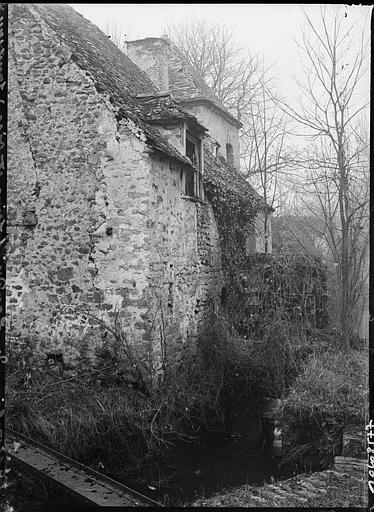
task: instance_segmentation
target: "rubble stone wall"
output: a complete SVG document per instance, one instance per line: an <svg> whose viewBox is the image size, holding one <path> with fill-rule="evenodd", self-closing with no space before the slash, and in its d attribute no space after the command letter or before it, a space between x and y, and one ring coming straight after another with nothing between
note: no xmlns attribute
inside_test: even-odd
<svg viewBox="0 0 374 512"><path fill-rule="evenodd" d="M218 304L222 286L219 240L211 206L183 198L182 167L161 155L151 154L139 128L130 119L117 122L113 106L104 95L97 92L91 77L79 68L69 50L43 21L26 9L21 17L14 13L10 17L9 85L8 196L8 221L7 308L10 324L8 332L13 348L18 344L42 355L49 351L62 351L65 361L72 361L82 354L92 355L96 345L102 343L102 333L89 314L111 321L117 311L135 340L148 340L164 326L169 340L186 340L197 335L199 323L204 321Z"/></svg>
<svg viewBox="0 0 374 512"><path fill-rule="evenodd" d="M201 329L211 318L219 303L223 284L223 276L221 266L221 255L219 237L211 205L207 202L195 201L189 198L183 197L183 178L181 165L173 164L167 167L161 161L153 160L152 175L152 217L149 222L152 233L151 277L150 286L156 313L153 324L154 328L153 335L160 336L160 328L167 342L174 344L196 338Z"/></svg>
<svg viewBox="0 0 374 512"><path fill-rule="evenodd" d="M147 278L149 241L145 227L148 206L150 159L133 123L125 121L118 127L112 105L97 92L91 79L74 63L68 50L45 24L26 10L22 17L11 13L10 26L9 110L10 114L8 152L8 226L7 303L11 326L8 332L12 339L35 341L37 350L59 350L63 345L66 359L74 358L82 348L83 340L89 336L90 350L95 343L89 318L80 311L88 309L97 316L124 309L132 325L143 321L142 316L146 311L143 299Z"/></svg>

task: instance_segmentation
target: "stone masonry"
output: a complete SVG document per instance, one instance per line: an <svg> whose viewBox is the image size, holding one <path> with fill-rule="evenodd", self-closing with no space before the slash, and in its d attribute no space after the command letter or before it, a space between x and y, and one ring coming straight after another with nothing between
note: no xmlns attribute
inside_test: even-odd
<svg viewBox="0 0 374 512"><path fill-rule="evenodd" d="M172 341L186 341L197 336L199 328L219 304L223 283L218 232L211 204L184 197L181 177L188 161L151 128L130 115L135 106L113 101L116 90L107 92L100 85L101 72L81 63L91 62L90 51L94 46L89 37L103 40L99 47L113 51L115 58L128 60L101 32L67 6L49 6L48 13L43 6L14 5L10 14L9 112L8 251L7 284L9 323L8 335L13 348L19 345L41 355L51 350L62 352L66 361L74 361L88 345L90 355L102 341L102 332L96 328L91 315L110 321L117 312L134 340L154 340L154 349L158 349L160 336L167 336ZM85 32L80 43L78 31L67 37L70 19ZM155 91L139 69L139 78L133 66L132 71L139 83L146 84L150 95ZM81 54L75 48L86 45ZM70 48L70 41L76 42L76 47Z"/></svg>

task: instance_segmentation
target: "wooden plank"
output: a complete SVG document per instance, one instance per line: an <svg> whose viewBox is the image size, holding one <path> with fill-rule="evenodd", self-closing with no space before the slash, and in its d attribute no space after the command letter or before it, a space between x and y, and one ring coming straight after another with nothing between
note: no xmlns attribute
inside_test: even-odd
<svg viewBox="0 0 374 512"><path fill-rule="evenodd" d="M8 428L5 447L8 454L37 471L85 499L90 501L94 505L111 507L120 506L142 507L147 506L160 506L160 504L117 482L57 452L18 433L10 432Z"/></svg>

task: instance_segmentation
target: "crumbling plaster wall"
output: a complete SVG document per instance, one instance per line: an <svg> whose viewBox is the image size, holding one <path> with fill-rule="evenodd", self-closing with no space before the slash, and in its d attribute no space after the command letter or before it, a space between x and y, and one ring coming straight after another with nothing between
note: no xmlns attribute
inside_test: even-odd
<svg viewBox="0 0 374 512"><path fill-rule="evenodd" d="M144 299L147 280L149 241L145 227L148 212L150 159L142 135L132 122L124 122L118 127L112 105L96 91L93 81L74 63L68 50L42 21L38 20L28 11L20 18L11 11L10 23L8 179L8 221L7 308L10 321L8 336L12 338L12 347L18 339L25 345L29 341L34 351L63 350L66 360L73 359L83 351L85 338L90 352L100 340L92 334L92 322L81 310L88 309L97 316L120 310L140 336L147 308Z"/></svg>

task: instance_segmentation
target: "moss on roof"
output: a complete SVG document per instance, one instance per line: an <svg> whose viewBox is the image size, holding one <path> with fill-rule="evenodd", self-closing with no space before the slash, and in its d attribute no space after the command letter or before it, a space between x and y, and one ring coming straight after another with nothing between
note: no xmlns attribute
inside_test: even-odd
<svg viewBox="0 0 374 512"><path fill-rule="evenodd" d="M213 199L213 196L219 191L221 197L228 195L234 195L241 199L242 204L249 204L252 208L255 204L258 210L264 208L265 204L264 200L254 189L241 173L237 171L232 167L228 165L225 159L221 156L215 157L209 149L204 146L204 187L207 193L208 197Z"/></svg>

